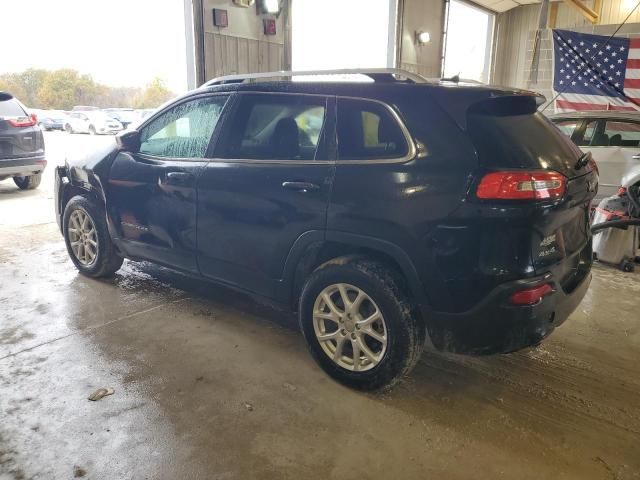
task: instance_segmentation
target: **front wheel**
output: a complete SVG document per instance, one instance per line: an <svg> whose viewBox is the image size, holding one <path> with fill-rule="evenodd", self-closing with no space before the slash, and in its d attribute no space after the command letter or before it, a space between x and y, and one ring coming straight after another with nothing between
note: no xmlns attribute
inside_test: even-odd
<svg viewBox="0 0 640 480"><path fill-rule="evenodd" d="M425 329L423 322L412 313L411 305L389 269L379 263L361 259L355 259L345 262L331 262L316 270L309 278L302 292L299 311L299 322L310 352L318 364L332 377L348 386L363 390L373 390L390 388L413 368L419 359L424 345Z"/></svg>
<svg viewBox="0 0 640 480"><path fill-rule="evenodd" d="M14 182L19 189L24 190L29 190L37 188L41 184L42 173L38 173L33 175L28 176L14 177Z"/></svg>
<svg viewBox="0 0 640 480"><path fill-rule="evenodd" d="M65 209L63 219L63 232L66 246L70 257L76 267L81 273L91 277L103 277L111 275L119 269L123 262L123 257L119 255L109 235L106 222L104 210L93 202L83 196L75 196L68 203Z"/></svg>

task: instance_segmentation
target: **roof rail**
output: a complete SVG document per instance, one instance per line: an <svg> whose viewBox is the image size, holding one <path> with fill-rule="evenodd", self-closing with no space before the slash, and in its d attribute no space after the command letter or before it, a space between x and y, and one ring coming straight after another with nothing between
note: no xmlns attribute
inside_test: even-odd
<svg viewBox="0 0 640 480"><path fill-rule="evenodd" d="M277 79L281 78L290 80L291 78L299 76L319 76L342 75L363 75L369 77L375 82L394 82L427 83L425 78L417 74L400 69L390 68L373 68L371 69L347 69L327 70L305 71L280 71L245 74L229 75L215 78L206 82L202 87L206 87L225 84L258 81L262 79ZM402 80L396 77L402 77Z"/></svg>

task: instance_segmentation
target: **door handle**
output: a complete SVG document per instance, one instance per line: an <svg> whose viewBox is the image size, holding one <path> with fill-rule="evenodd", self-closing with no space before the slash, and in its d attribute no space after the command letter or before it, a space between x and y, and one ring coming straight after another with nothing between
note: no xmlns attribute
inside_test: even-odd
<svg viewBox="0 0 640 480"><path fill-rule="evenodd" d="M640 154L636 154L632 156L632 159L639 160L640 160Z"/></svg>
<svg viewBox="0 0 640 480"><path fill-rule="evenodd" d="M307 182L286 181L282 183L282 187L289 190L292 190L306 193L307 192L317 190L320 188L319 185L313 183Z"/></svg>
<svg viewBox="0 0 640 480"><path fill-rule="evenodd" d="M168 172L166 175L166 184L170 185L181 186L190 186L194 177L191 173L183 172Z"/></svg>

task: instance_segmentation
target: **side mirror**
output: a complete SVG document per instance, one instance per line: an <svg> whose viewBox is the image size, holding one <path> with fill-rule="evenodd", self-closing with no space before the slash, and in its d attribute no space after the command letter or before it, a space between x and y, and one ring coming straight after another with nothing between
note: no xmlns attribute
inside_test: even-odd
<svg viewBox="0 0 640 480"><path fill-rule="evenodd" d="M116 141L119 149L123 151L127 151L132 153L136 153L139 151L141 142L140 137L140 132L136 130L130 130L120 133L116 137Z"/></svg>

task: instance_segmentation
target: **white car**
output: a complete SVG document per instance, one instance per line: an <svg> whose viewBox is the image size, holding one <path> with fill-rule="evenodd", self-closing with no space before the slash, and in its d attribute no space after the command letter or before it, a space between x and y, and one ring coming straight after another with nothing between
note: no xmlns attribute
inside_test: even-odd
<svg viewBox="0 0 640 480"><path fill-rule="evenodd" d="M65 131L72 133L107 134L115 134L123 130L123 125L118 121L112 118L103 112L99 111L78 111L69 113L65 126Z"/></svg>
<svg viewBox="0 0 640 480"><path fill-rule="evenodd" d="M620 186L623 177L635 167L640 165L640 112L602 111L588 111L557 114L549 117L559 129L573 140L583 151L591 153L598 166L599 174L599 189L594 203L601 199L615 194Z"/></svg>

